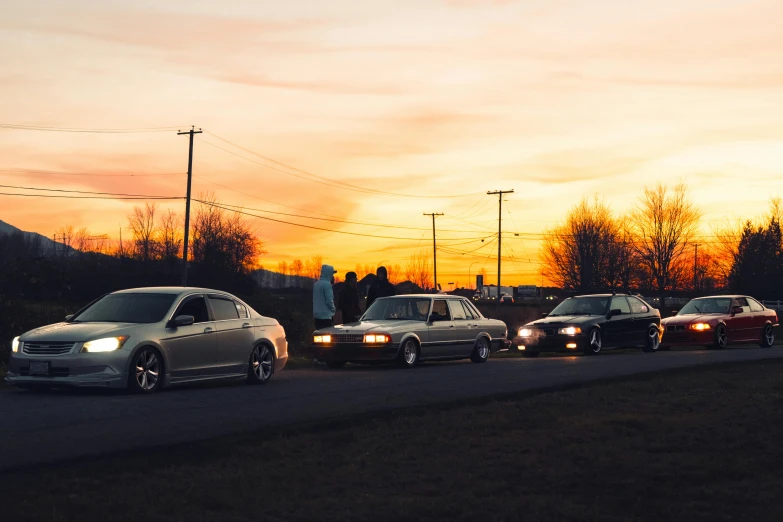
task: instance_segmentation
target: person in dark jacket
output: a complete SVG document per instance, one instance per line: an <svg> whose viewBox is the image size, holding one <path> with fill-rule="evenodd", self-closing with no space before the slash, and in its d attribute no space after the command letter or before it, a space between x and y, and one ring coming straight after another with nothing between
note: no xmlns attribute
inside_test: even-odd
<svg viewBox="0 0 783 522"><path fill-rule="evenodd" d="M345 283L339 295L337 307L342 312L342 320L344 324L354 323L358 321L361 315L361 311L359 303L359 296L357 286L357 274L354 272L348 272L346 275Z"/></svg>
<svg viewBox="0 0 783 522"><path fill-rule="evenodd" d="M387 297L396 295L395 287L388 280L387 270L383 265L377 269L376 275L378 279L370 286L367 298L366 309L368 309L377 298L383 297Z"/></svg>

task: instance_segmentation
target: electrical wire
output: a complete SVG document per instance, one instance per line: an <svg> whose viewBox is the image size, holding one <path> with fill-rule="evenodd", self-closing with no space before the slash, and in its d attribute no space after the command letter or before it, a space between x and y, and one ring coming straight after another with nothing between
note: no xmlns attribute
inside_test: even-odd
<svg viewBox="0 0 783 522"><path fill-rule="evenodd" d="M91 196L66 195L46 194L32 194L16 193L0 192L0 196L14 196L29 197L52 198L84 199L115 200L181 200L186 199L183 197L137 197L133 196L121 197Z"/></svg>
<svg viewBox="0 0 783 522"><path fill-rule="evenodd" d="M147 177L170 176L185 176L187 173L178 172L147 174L114 174L92 173L71 172L59 171L53 171L29 169L17 169L10 168L6 169L0 169L0 172L16 173L23 175L33 175L37 176L41 175L48 176L67 176L120 177Z"/></svg>
<svg viewBox="0 0 783 522"><path fill-rule="evenodd" d="M194 201L216 208L220 208L227 211L278 223L309 229L354 236L381 239L401 240L410 241L416 241L421 238L408 237L388 236L355 232L330 229L299 223L292 222L255 214L236 209L212 202L196 199ZM465 238L455 239L448 239L444 238L439 241L460 241Z"/></svg>
<svg viewBox="0 0 783 522"><path fill-rule="evenodd" d="M335 180L314 174L310 172L278 161L258 153L208 131L203 132L208 134L234 147L264 160L285 168L290 170L283 170L264 163L253 160L200 138L198 139L202 142L241 158L265 167L300 179L333 187L370 194L399 197L427 199L437 199L460 198L475 196L479 193L431 196L433 195L412 194L400 193L368 188Z"/></svg>
<svg viewBox="0 0 783 522"><path fill-rule="evenodd" d="M186 197L157 196L138 194L119 193L107 192L86 191L59 189L50 189L35 187L31 187L8 185L0 185L0 188L9 188L23 190L28 190L49 192L72 193L79 194L102 195L121 196L145 198L183 199Z"/></svg>
<svg viewBox="0 0 783 522"><path fill-rule="evenodd" d="M61 127L42 126L18 124L12 124L2 123L0 128L12 130L44 131L49 132L84 133L109 134L125 134L142 133L171 132L183 128L183 126L177 127L138 128L112 129L65 128Z"/></svg>

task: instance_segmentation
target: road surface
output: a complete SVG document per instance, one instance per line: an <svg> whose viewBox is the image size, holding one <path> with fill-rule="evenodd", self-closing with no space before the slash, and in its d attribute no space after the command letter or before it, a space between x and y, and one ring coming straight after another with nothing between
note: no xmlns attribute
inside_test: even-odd
<svg viewBox="0 0 783 522"><path fill-rule="evenodd" d="M783 348L753 348L718 351L692 351L524 359L491 359L486 365L467 362L427 363L408 371L389 367L348 366L340 371L319 367L278 373L267 386L232 385L177 388L148 396L72 391L58 391L42 394L13 389L0 391L0 470L140 448L201 440L224 435L331 420L396 408L435 404L581 383L608 378L714 363L783 358Z"/></svg>

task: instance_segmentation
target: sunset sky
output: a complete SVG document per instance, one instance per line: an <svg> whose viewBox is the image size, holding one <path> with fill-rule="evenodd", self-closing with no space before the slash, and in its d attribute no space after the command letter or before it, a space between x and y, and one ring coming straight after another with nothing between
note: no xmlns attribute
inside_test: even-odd
<svg viewBox="0 0 783 522"><path fill-rule="evenodd" d="M358 264L404 264L413 253L431 249L431 221L423 212L444 212L439 221L439 282L464 284L484 266L495 283L498 198L485 195L488 190L515 189L503 204L504 283L540 284L539 233L562 218L584 196L601 195L618 214L630 209L646 184L686 182L704 213L703 234L708 243L712 224L729 217L753 217L765 211L770 195L781 195L783 163L783 2L738 0L557 0L235 1L4 0L0 8L0 124L100 129L172 128L168 131L129 134L46 132L0 128L0 185L171 196L185 194L188 143L176 130L194 125L205 130L195 141L193 194L213 191L221 202L256 209L400 227L388 228L266 214L270 217L334 230L389 236L396 239L360 237L253 219L268 251L262 264L274 269L279 261L320 255L343 273ZM0 220L50 237L61 224L116 236L136 202L0 197ZM161 205L184 213L184 201Z"/></svg>

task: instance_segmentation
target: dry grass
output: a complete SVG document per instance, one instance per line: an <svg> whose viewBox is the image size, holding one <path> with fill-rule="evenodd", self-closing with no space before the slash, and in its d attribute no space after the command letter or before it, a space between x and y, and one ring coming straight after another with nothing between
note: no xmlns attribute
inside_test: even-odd
<svg viewBox="0 0 783 522"><path fill-rule="evenodd" d="M306 432L217 441L162 451L151 451L19 475L5 488L4 520L138 521L269 520L417 520L705 521L741 520L776 521L783 519L783 363L768 362L656 375L509 400L388 415L359 423Z"/></svg>

